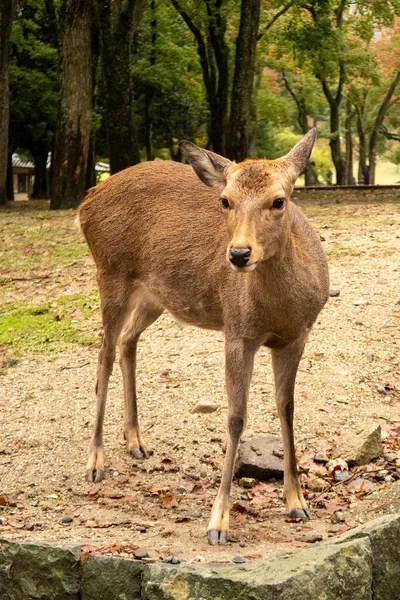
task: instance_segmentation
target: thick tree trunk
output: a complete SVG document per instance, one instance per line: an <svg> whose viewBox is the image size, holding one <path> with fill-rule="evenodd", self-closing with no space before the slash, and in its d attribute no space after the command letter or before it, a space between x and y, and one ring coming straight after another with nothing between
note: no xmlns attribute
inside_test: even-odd
<svg viewBox="0 0 400 600"><path fill-rule="evenodd" d="M127 0L124 4L105 0L97 0L101 43L101 59L103 80L105 119L109 152L111 175L135 164L140 161L133 107L134 103L131 73L131 45L134 32L137 27L143 3L142 0Z"/></svg>
<svg viewBox="0 0 400 600"><path fill-rule="evenodd" d="M95 168L96 166L95 143L95 134L92 129L90 136L89 148L88 157L88 161L86 177L86 189L96 186L96 172Z"/></svg>
<svg viewBox="0 0 400 600"><path fill-rule="evenodd" d="M32 199L44 199L50 197L48 196L49 192L47 186L47 166L48 148L43 148L33 153L34 161L34 182L32 194Z"/></svg>
<svg viewBox="0 0 400 600"><path fill-rule="evenodd" d="M12 163L12 154L9 150L8 155L7 167L6 186L6 192L7 200L9 201L13 201L14 199L14 193Z"/></svg>
<svg viewBox="0 0 400 600"><path fill-rule="evenodd" d="M61 31L60 52L61 76L61 92L60 111L55 143L52 193L50 209L76 207L82 200L86 190L86 175L88 159L92 108L92 69L91 46L92 6L91 0L64 0L61 9Z"/></svg>
<svg viewBox="0 0 400 600"><path fill-rule="evenodd" d="M9 101L8 68L9 42L14 12L16 4L16 0L1 0L0 5L0 204L5 204L7 200L6 186L7 174L8 148L9 112Z"/></svg>
<svg viewBox="0 0 400 600"><path fill-rule="evenodd" d="M228 154L231 159L238 161L244 161L249 155L249 123L254 75L256 52L260 14L260 0L242 0L240 24L236 46L235 67L231 98L230 129L230 136L228 146Z"/></svg>

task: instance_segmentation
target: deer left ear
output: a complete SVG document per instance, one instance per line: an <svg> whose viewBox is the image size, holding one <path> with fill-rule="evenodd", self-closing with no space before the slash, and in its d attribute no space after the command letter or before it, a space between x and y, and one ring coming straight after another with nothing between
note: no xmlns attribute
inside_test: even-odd
<svg viewBox="0 0 400 600"><path fill-rule="evenodd" d="M296 180L308 163L310 157L316 140L316 128L312 128L290 151L283 159L289 162L292 166L292 177L294 181Z"/></svg>
<svg viewBox="0 0 400 600"><path fill-rule="evenodd" d="M226 175L233 162L213 152L203 149L188 141L181 141L179 145L183 153L200 179L207 185L211 187L215 187L223 190L226 184Z"/></svg>

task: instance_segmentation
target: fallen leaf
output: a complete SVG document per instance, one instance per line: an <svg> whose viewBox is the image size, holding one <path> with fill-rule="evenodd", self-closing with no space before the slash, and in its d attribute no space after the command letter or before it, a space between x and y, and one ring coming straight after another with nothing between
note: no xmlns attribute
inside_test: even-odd
<svg viewBox="0 0 400 600"><path fill-rule="evenodd" d="M203 487L201 484L195 484L192 489L191 492L191 493L196 494L202 494L204 492Z"/></svg>
<svg viewBox="0 0 400 600"><path fill-rule="evenodd" d="M175 497L163 497L162 500L162 507L170 509L178 507L178 503Z"/></svg>
<svg viewBox="0 0 400 600"><path fill-rule="evenodd" d="M176 462L175 459L168 457L164 457L161 461L162 464L174 464Z"/></svg>
<svg viewBox="0 0 400 600"><path fill-rule="evenodd" d="M297 540L292 540L291 545L294 547L300 548L307 547L311 545L310 543Z"/></svg>
<svg viewBox="0 0 400 600"><path fill-rule="evenodd" d="M327 413L332 413L334 412L334 408L329 405L325 404L327 405L321 405L318 410L323 411Z"/></svg>

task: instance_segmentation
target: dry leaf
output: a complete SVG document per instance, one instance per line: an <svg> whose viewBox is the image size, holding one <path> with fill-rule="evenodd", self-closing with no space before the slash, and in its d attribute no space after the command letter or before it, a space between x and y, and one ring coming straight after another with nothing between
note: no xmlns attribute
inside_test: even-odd
<svg viewBox="0 0 400 600"><path fill-rule="evenodd" d="M163 497L162 500L162 506L165 508L169 508L169 509L178 507L178 503L175 497Z"/></svg>

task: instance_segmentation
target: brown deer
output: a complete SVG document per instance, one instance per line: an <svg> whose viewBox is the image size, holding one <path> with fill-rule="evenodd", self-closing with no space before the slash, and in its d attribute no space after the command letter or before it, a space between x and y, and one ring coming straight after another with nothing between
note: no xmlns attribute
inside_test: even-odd
<svg viewBox="0 0 400 600"><path fill-rule="evenodd" d="M255 353L263 345L271 349L278 412L281 422L284 452L284 491L289 512L293 517L310 518L297 477L293 425L295 377L309 331L328 298L329 284L327 264L320 241L300 209L289 200L295 181L308 162L316 137L314 128L285 156L276 160L247 160L239 164L185 141L180 146L191 166L167 161L145 162L118 173L91 190L78 212L78 219L96 264L104 332L98 363L96 390L97 401L95 422L89 449L87 479L98 483L104 477L103 424L108 383L119 342L124 391L124 433L129 452L136 458L146 457L147 451L138 423L135 379L136 349L140 334L167 309L178 321L204 328L223 331L225 335L226 381L228 400L228 440L221 484L212 509L207 538L211 544L226 544L228 532L231 483L238 444L246 422L246 406Z"/></svg>

